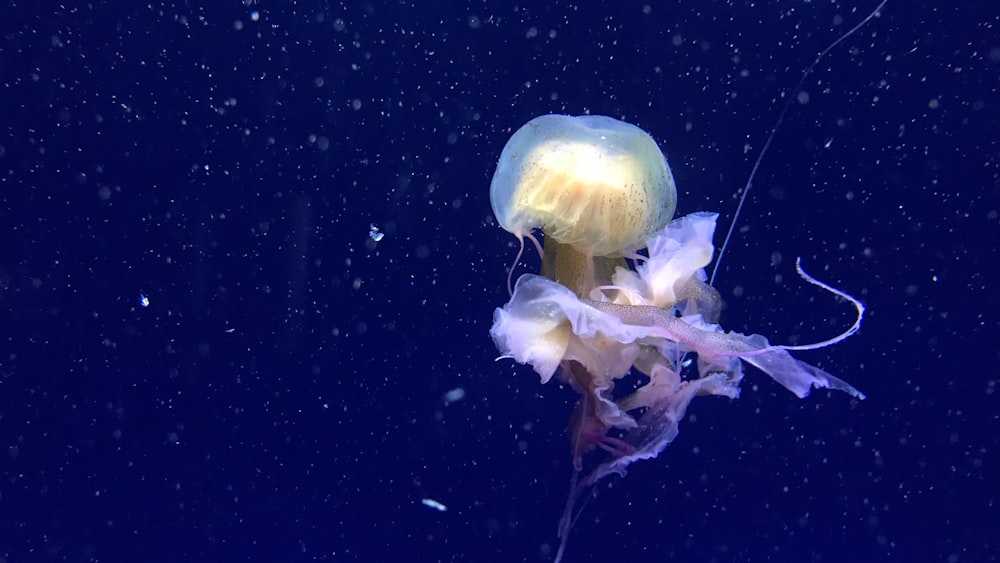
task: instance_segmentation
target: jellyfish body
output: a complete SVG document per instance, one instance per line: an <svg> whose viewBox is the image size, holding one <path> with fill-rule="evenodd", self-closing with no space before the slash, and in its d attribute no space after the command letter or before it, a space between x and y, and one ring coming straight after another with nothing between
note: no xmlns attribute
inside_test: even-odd
<svg viewBox="0 0 1000 563"><path fill-rule="evenodd" d="M602 116L546 116L535 118L514 134L503 151L491 186L491 204L501 226L522 239L539 227L545 235L542 275L522 275L507 304L495 310L491 335L501 355L532 366L544 384L556 375L582 395L571 419L573 473L571 489L560 525L561 544L555 561L561 559L573 517L573 506L580 493L607 475L622 474L631 462L654 457L676 437L679 423L692 399L700 394L738 398L744 362L753 365L801 398L817 387L840 390L863 400L864 396L844 381L792 357L790 350L821 348L838 342L858 330L865 308L855 299L797 270L804 279L852 302L859 318L845 333L821 343L793 347L772 345L764 336L727 332L717 324L722 303L717 292L707 284L704 269L712 260L716 213L696 213L671 221L676 203L676 189L667 162L651 137L635 126ZM647 379L625 396L614 395L615 383L636 371ZM583 456L598 447L611 457L583 473ZM696 376L682 377L682 358L697 355ZM622 256L633 257L634 267L628 267ZM646 257L636 253L645 247Z"/></svg>
<svg viewBox="0 0 1000 563"><path fill-rule="evenodd" d="M611 274L618 262L599 258L629 255L644 245L646 237L664 227L672 217L676 206L676 189L673 177L665 158L653 138L636 126L605 116L542 115L530 121L514 133L502 151L491 185L491 202L494 213L501 226L522 240L534 229L542 229L545 236L545 263L552 276L578 293L587 293L603 274Z"/></svg>

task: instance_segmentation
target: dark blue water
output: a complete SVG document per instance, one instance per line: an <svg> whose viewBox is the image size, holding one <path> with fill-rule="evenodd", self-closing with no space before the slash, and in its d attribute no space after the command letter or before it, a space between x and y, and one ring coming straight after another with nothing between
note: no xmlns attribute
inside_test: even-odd
<svg viewBox="0 0 1000 563"><path fill-rule="evenodd" d="M679 212L718 211L726 228L749 172L791 88L819 52L875 8L870 2L670 3L336 2L260 1L55 3L16 1L0 10L0 562L26 561L549 561L572 467L565 431L575 393L497 356L488 334L493 309L506 301L506 272L517 240L494 224L487 194L499 151L513 131L540 113L606 114L637 124L655 136L668 157L680 190ZM794 276L794 258L800 255L811 273L860 297L870 309L861 333L835 348L800 355L866 392L866 402L820 390L802 401L751 369L739 401L703 398L693 402L676 441L659 457L599 486L573 532L565 561L990 561L1000 559L1000 429L998 247L1000 240L1000 10L990 2L889 2L882 14L824 58L804 84L760 170L716 284L726 301L722 324L732 330L763 333L779 343L827 339L851 323L852 310ZM465 398L446 405L442 395L457 388ZM528 253L519 270L537 269L537 255ZM372 223L386 236L377 244L368 237ZM446 504L444 513L423 504L422 498Z"/></svg>

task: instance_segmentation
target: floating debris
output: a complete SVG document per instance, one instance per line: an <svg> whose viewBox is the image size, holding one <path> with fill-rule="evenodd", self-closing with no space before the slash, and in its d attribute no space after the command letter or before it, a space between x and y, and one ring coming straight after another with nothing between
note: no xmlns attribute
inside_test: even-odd
<svg viewBox="0 0 1000 563"><path fill-rule="evenodd" d="M443 504L433 499L427 498L423 498L421 502L426 506L432 508L441 512L447 511L447 507Z"/></svg>

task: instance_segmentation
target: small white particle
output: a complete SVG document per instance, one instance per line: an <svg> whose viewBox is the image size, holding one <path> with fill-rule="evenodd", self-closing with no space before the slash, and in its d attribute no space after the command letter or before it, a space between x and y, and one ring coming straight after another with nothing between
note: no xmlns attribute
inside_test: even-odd
<svg viewBox="0 0 1000 563"><path fill-rule="evenodd" d="M442 512L445 512L447 509L447 507L441 503L433 499L428 498L424 498L421 502L426 506Z"/></svg>
<svg viewBox="0 0 1000 563"><path fill-rule="evenodd" d="M450 404L462 400L465 396L465 392L463 388L456 388L449 391L443 395L442 399L445 404Z"/></svg>

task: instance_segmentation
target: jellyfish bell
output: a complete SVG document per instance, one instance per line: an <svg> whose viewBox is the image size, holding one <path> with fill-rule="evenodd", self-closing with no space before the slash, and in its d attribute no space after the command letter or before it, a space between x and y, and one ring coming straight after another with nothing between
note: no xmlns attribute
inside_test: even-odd
<svg viewBox="0 0 1000 563"><path fill-rule="evenodd" d="M491 204L501 227L520 237L536 228L542 228L547 236L594 256L618 256L645 246L646 237L664 227L675 212L677 195L674 180L665 158L653 138L637 126L604 116L544 115L533 119L514 133L502 151L491 185Z"/></svg>
<svg viewBox="0 0 1000 563"><path fill-rule="evenodd" d="M664 228L672 217L676 207L677 192L672 174L663 154L651 136L637 126L605 116L542 115L533 119L515 132L503 149L490 188L491 206L500 225L523 241L535 229L541 228L546 238L542 272L583 296L600 281L607 283L616 266L624 264L619 259L645 247L647 237Z"/></svg>

